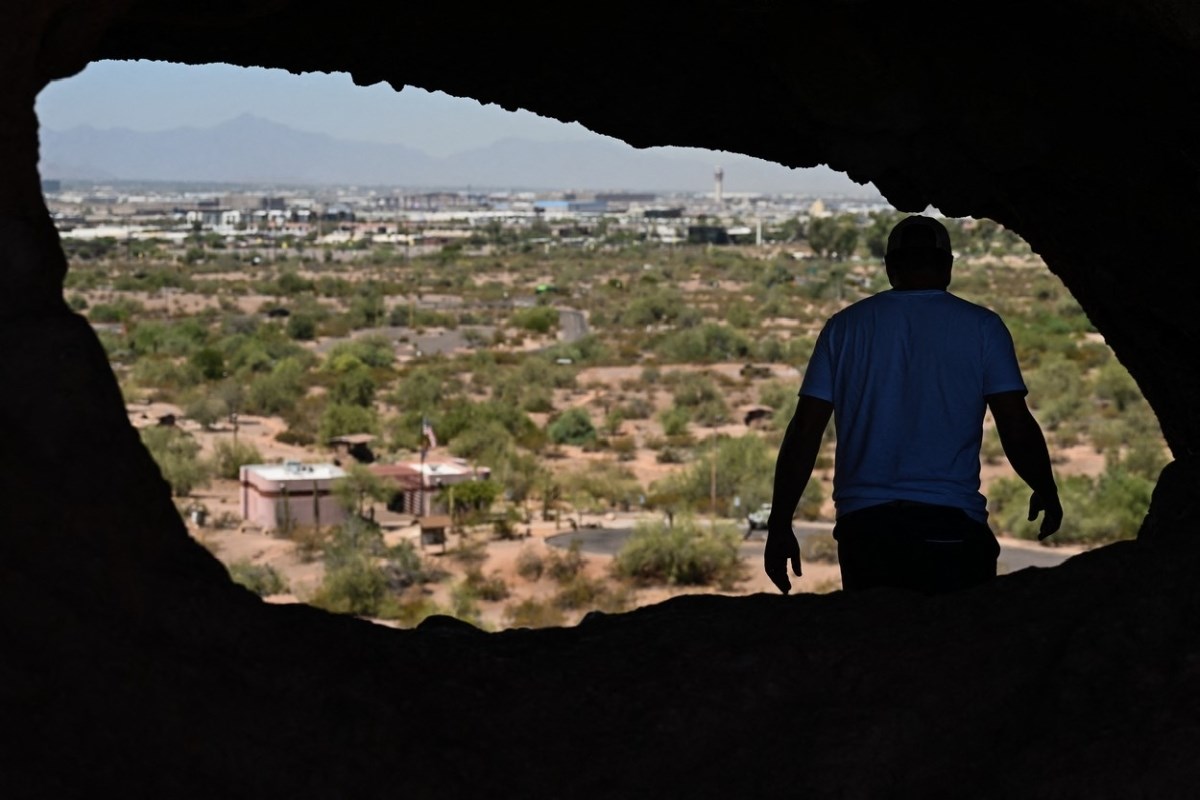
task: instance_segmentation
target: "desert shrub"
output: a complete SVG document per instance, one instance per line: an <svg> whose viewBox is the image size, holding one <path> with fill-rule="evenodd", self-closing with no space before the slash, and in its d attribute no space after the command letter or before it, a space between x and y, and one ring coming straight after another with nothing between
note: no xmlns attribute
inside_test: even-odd
<svg viewBox="0 0 1200 800"><path fill-rule="evenodd" d="M335 570L362 557L377 561L385 554L385 547L380 526L359 517L351 516L345 522L332 528L323 545L323 555L327 570Z"/></svg>
<svg viewBox="0 0 1200 800"><path fill-rule="evenodd" d="M331 403L326 406L321 415L317 434L319 441L326 442L337 436L361 433L376 433L379 429L378 413L373 409L357 405L341 403Z"/></svg>
<svg viewBox="0 0 1200 800"><path fill-rule="evenodd" d="M664 442L662 447L658 449L655 459L657 463L668 464L675 464L684 463L687 454L680 449L668 445Z"/></svg>
<svg viewBox="0 0 1200 800"><path fill-rule="evenodd" d="M732 586L742 575L742 567L738 553L739 535L729 526L702 527L691 516L676 520L674 525L669 527L661 522L639 524L615 558L613 564L616 575L641 583L664 583L674 585L704 585L717 584L724 588Z"/></svg>
<svg viewBox="0 0 1200 800"><path fill-rule="evenodd" d="M269 373L259 374L252 379L246 394L246 411L266 415L278 414L292 407L304 393L304 367L299 360L287 358L275 365Z"/></svg>
<svg viewBox="0 0 1200 800"><path fill-rule="evenodd" d="M997 431L993 426L984 431L981 448L981 455L985 463L991 465L999 464L1004 455L1004 451Z"/></svg>
<svg viewBox="0 0 1200 800"><path fill-rule="evenodd" d="M672 372L669 376L673 398L677 407L691 408L710 401L721 399L721 391L711 375L706 373L684 372Z"/></svg>
<svg viewBox="0 0 1200 800"><path fill-rule="evenodd" d="M819 518L824 500L824 491L819 480L815 476L810 478L803 491L797 509L797 513L800 518L808 520L815 520Z"/></svg>
<svg viewBox="0 0 1200 800"><path fill-rule="evenodd" d="M554 410L552 393L548 388L540 387L529 387L520 402L521 409L530 413L548 413Z"/></svg>
<svg viewBox="0 0 1200 800"><path fill-rule="evenodd" d="M133 366L130 376L134 383L142 387L161 389L185 388L195 385L199 380L199 374L186 363L180 364L170 357L140 358Z"/></svg>
<svg viewBox="0 0 1200 800"><path fill-rule="evenodd" d="M559 608L565 610L574 610L589 607L605 592L605 586L600 581L589 578L583 575L577 575L571 579L561 584L553 599L553 603Z"/></svg>
<svg viewBox="0 0 1200 800"><path fill-rule="evenodd" d="M298 313L290 315L286 327L287 334L293 339L300 341L308 341L313 340L316 336L316 320L312 315L305 313Z"/></svg>
<svg viewBox="0 0 1200 800"><path fill-rule="evenodd" d="M254 564L245 560L229 564L228 570L233 581L243 586L261 597L284 593L289 590L287 583L277 571L269 564Z"/></svg>
<svg viewBox="0 0 1200 800"><path fill-rule="evenodd" d="M191 435L172 426L157 426L142 429L140 433L141 439L160 469L163 477L171 487L173 495L181 497L187 496L195 487L208 484L208 471L206 466L198 457L200 446Z"/></svg>
<svg viewBox="0 0 1200 800"><path fill-rule="evenodd" d="M648 419L654 414L654 405L649 399L639 396L631 398L619 407L619 412L625 419L638 420Z"/></svg>
<svg viewBox="0 0 1200 800"><path fill-rule="evenodd" d="M483 575L482 571L476 567L468 570L465 575L463 580L472 590L479 599L490 602L495 602L506 599L510 594L508 585L501 576L497 573L489 577Z"/></svg>
<svg viewBox="0 0 1200 800"><path fill-rule="evenodd" d="M1136 537L1148 509L1154 485L1154 480L1129 471L1119 462L1110 462L1104 473L1095 478L1086 475L1068 476L1059 481L1060 500L1064 508L1063 527L1044 544L1080 544L1095 545ZM1029 489L1017 477L996 480L989 488L989 510L992 522L999 532L1025 539L1036 539L1041 518L1033 522L1027 520Z"/></svg>
<svg viewBox="0 0 1200 800"><path fill-rule="evenodd" d="M777 379L772 379L763 384L759 390L759 400L762 404L777 410L784 408L797 394L798 386L789 384Z"/></svg>
<svg viewBox="0 0 1200 800"><path fill-rule="evenodd" d="M716 495L718 511L727 511L733 498L739 496L744 507L755 508L770 499L772 493L774 455L761 437L752 434L740 437L722 437L713 444L706 443L700 457L693 460L688 468L667 478L663 482L694 508L708 508L711 503L713 484L713 459L716 458ZM811 482L805 491L806 500L816 502L818 509L822 499L819 482ZM803 512L807 518L811 506L805 506Z"/></svg>
<svg viewBox="0 0 1200 800"><path fill-rule="evenodd" d="M463 537L458 546L448 550L447 556L464 565L468 570L478 569L487 558L487 549L486 542Z"/></svg>
<svg viewBox="0 0 1200 800"><path fill-rule="evenodd" d="M369 617L386 618L397 613L397 604L389 589L387 578L382 568L369 556L358 554L339 562L335 568L327 570L323 582L310 602L314 606L335 613Z"/></svg>
<svg viewBox="0 0 1200 800"><path fill-rule="evenodd" d="M666 437L671 437L684 435L688 433L688 425L690 421L690 413L684 408L676 407L665 411L660 416L660 421L663 427L663 432Z"/></svg>
<svg viewBox="0 0 1200 800"><path fill-rule="evenodd" d="M391 586L395 589L440 580L446 574L424 562L413 541L403 540L394 546L384 551L384 569Z"/></svg>
<svg viewBox="0 0 1200 800"><path fill-rule="evenodd" d="M559 315L557 310L548 306L536 306L529 308L517 310L512 317L512 325L517 328L540 334L547 334L558 325Z"/></svg>
<svg viewBox="0 0 1200 800"><path fill-rule="evenodd" d="M580 574L586 564L586 560L582 555L580 542L576 540L571 542L568 548L565 552L556 549L548 551L545 561L545 573L552 579L560 584L568 582Z"/></svg>
<svg viewBox="0 0 1200 800"><path fill-rule="evenodd" d="M832 564L839 564L837 543L831 533L818 533L801 538L801 557L803 561L820 562Z"/></svg>
<svg viewBox="0 0 1200 800"><path fill-rule="evenodd" d="M214 474L219 478L231 480L239 478L241 466L251 464L263 464L263 457L260 451L252 444L245 442L234 442L230 440L220 440L215 443L211 462Z"/></svg>
<svg viewBox="0 0 1200 800"><path fill-rule="evenodd" d="M205 430L209 430L214 423L226 416L230 408L220 396L202 391L194 394L188 399L184 408L184 415L201 425Z"/></svg>
<svg viewBox="0 0 1200 800"><path fill-rule="evenodd" d="M611 440L610 446L619 461L633 461L636 457L637 449L635 439L631 436L619 436Z"/></svg>
<svg viewBox="0 0 1200 800"><path fill-rule="evenodd" d="M478 627L481 623L481 614L478 604L480 598L475 587L465 581L461 581L453 586L450 593L451 608L448 615Z"/></svg>
<svg viewBox="0 0 1200 800"><path fill-rule="evenodd" d="M401 626L407 628L414 628L430 616L442 615L447 612L431 600L425 597L418 598L397 603L393 619Z"/></svg>
<svg viewBox="0 0 1200 800"><path fill-rule="evenodd" d="M676 331L662 338L655 346L655 350L665 361L673 363L708 363L745 359L751 355L752 347L749 340L734 329L713 323L705 324Z"/></svg>
<svg viewBox="0 0 1200 800"><path fill-rule="evenodd" d="M377 387L370 369L360 362L355 362L354 366L340 372L329 389L329 396L331 403L372 407Z"/></svg>
<svg viewBox="0 0 1200 800"><path fill-rule="evenodd" d="M338 343L328 352L326 362L335 362L345 357L351 357L371 368L381 368L391 366L395 359L395 345L385 336L372 334L360 336L350 341Z"/></svg>
<svg viewBox="0 0 1200 800"><path fill-rule="evenodd" d="M143 304L135 300L122 298L110 304L98 304L92 307L87 316L92 322L107 323L123 322L140 317L144 311Z"/></svg>
<svg viewBox="0 0 1200 800"><path fill-rule="evenodd" d="M519 552L516 559L516 569L519 576L529 581L539 580L545 570L545 563L541 555L531 548L526 547Z"/></svg>
<svg viewBox="0 0 1200 800"><path fill-rule="evenodd" d="M462 514L487 511L492 505L501 492L501 488L499 484L489 478L462 482L441 490L438 495L439 499L455 514Z"/></svg>
<svg viewBox="0 0 1200 800"><path fill-rule="evenodd" d="M330 532L327 528L323 530L312 526L293 526L286 530L281 529L279 533L294 542L296 555L303 563L310 563L317 559L323 552L330 538Z"/></svg>
<svg viewBox="0 0 1200 800"><path fill-rule="evenodd" d="M311 445L317 441L319 427L322 415L327 405L327 398L323 396L304 396L283 412L283 417L288 426L286 430L275 435L276 440L284 443L302 446Z"/></svg>
<svg viewBox="0 0 1200 800"><path fill-rule="evenodd" d="M577 407L566 410L547 427L547 433L552 441L557 444L563 444L582 445L595 439L597 434L589 415L586 410Z"/></svg>
<svg viewBox="0 0 1200 800"><path fill-rule="evenodd" d="M225 373L225 364L224 357L220 351L211 347L204 347L193 352L189 360L191 365L200 375L205 380L219 380Z"/></svg>
<svg viewBox="0 0 1200 800"><path fill-rule="evenodd" d="M523 628L536 628L559 627L565 623L564 613L555 605L551 603L540 602L532 598L528 598L518 603L510 605L505 609L505 620L510 627Z"/></svg>

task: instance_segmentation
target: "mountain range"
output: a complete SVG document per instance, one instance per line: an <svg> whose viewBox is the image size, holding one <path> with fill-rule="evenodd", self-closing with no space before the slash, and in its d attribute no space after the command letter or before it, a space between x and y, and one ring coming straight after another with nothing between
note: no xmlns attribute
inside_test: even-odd
<svg viewBox="0 0 1200 800"><path fill-rule="evenodd" d="M595 141L539 141L510 138L443 157L434 157L407 145L354 141L301 130L247 114L207 128L185 127L153 132L83 126L63 130L41 129L41 176L69 180L183 181L283 185L358 185L421 188L555 189L700 192L712 190L716 165L724 169L724 191L878 197L873 185L863 186L828 168L795 169L737 154L660 148L640 150L598 135Z"/></svg>

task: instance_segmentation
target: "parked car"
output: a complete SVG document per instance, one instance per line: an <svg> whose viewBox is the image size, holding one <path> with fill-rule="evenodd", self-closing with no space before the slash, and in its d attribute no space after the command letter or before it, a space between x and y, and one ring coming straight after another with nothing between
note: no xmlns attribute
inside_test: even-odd
<svg viewBox="0 0 1200 800"><path fill-rule="evenodd" d="M747 514L747 530L744 538L748 538L755 530L766 530L768 520L772 507L770 503L764 503L757 509Z"/></svg>

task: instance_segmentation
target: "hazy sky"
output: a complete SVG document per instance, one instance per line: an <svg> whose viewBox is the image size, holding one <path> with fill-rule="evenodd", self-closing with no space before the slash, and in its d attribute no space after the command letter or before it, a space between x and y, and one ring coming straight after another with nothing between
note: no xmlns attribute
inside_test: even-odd
<svg viewBox="0 0 1200 800"><path fill-rule="evenodd" d="M220 65L190 66L145 61L93 63L77 76L51 84L38 98L37 110L43 125L56 131L84 124L100 128L124 127L142 131L157 131L183 126L208 127L248 112L301 130L328 134L345 139L407 144L434 156L443 156L508 137L542 140L584 140L600 136L577 124L566 124L527 112L508 112L497 106L412 88L397 92L384 83L369 87L356 86L347 74L314 73L298 76L282 70L250 69Z"/></svg>
<svg viewBox="0 0 1200 800"><path fill-rule="evenodd" d="M324 134L347 140L404 144L437 158L489 145L499 139L514 138L538 141L620 141L594 133L576 123L566 124L528 112L509 112L498 106L409 87L398 93L385 84L359 88L347 74L312 73L298 76L283 70L211 65L193 66L147 61L92 63L77 75L51 84L39 96L36 109L44 127L58 131L86 125L98 128L127 128L139 131L159 131L188 126L207 128L248 113L303 131ZM796 189L873 194L873 187L861 188L840 173L823 168L793 170ZM693 148L660 147L652 150L658 155L736 166L739 157Z"/></svg>

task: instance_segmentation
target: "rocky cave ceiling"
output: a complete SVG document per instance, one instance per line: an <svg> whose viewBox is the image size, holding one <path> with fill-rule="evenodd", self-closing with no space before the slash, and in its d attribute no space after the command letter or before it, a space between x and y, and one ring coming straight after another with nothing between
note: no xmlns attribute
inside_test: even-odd
<svg viewBox="0 0 1200 800"><path fill-rule="evenodd" d="M30 0L0 10L0 323L13 346L1 353L0 635L5 639L0 696L10 746L0 751L0 773L15 796L63 797L106 786L139 796L263 796L515 795L600 797L793 795L958 797L1062 796L1175 795L1199 777L1200 613L1195 537L1200 386L1194 257L1200 140L1200 8L1187 2L901 3L870 0L682 5L618 2L592 6L323 3L280 0L194 6L166 2ZM923 601L886 592L864 597L688 599L563 630L485 635L447 625L400 633L298 607L268 608L231 585L220 566L188 538L157 471L128 425L114 379L89 327L62 307L61 278L66 266L40 196L33 101L41 87L103 57L350 72L359 83L409 84L579 123L639 146L674 144L738 151L797 167L824 163L877 186L898 208L993 218L1023 235L1065 283L1134 375L1158 415L1176 460L1163 475L1141 540L1098 550L1052 571L1027 570L965 597Z"/></svg>

